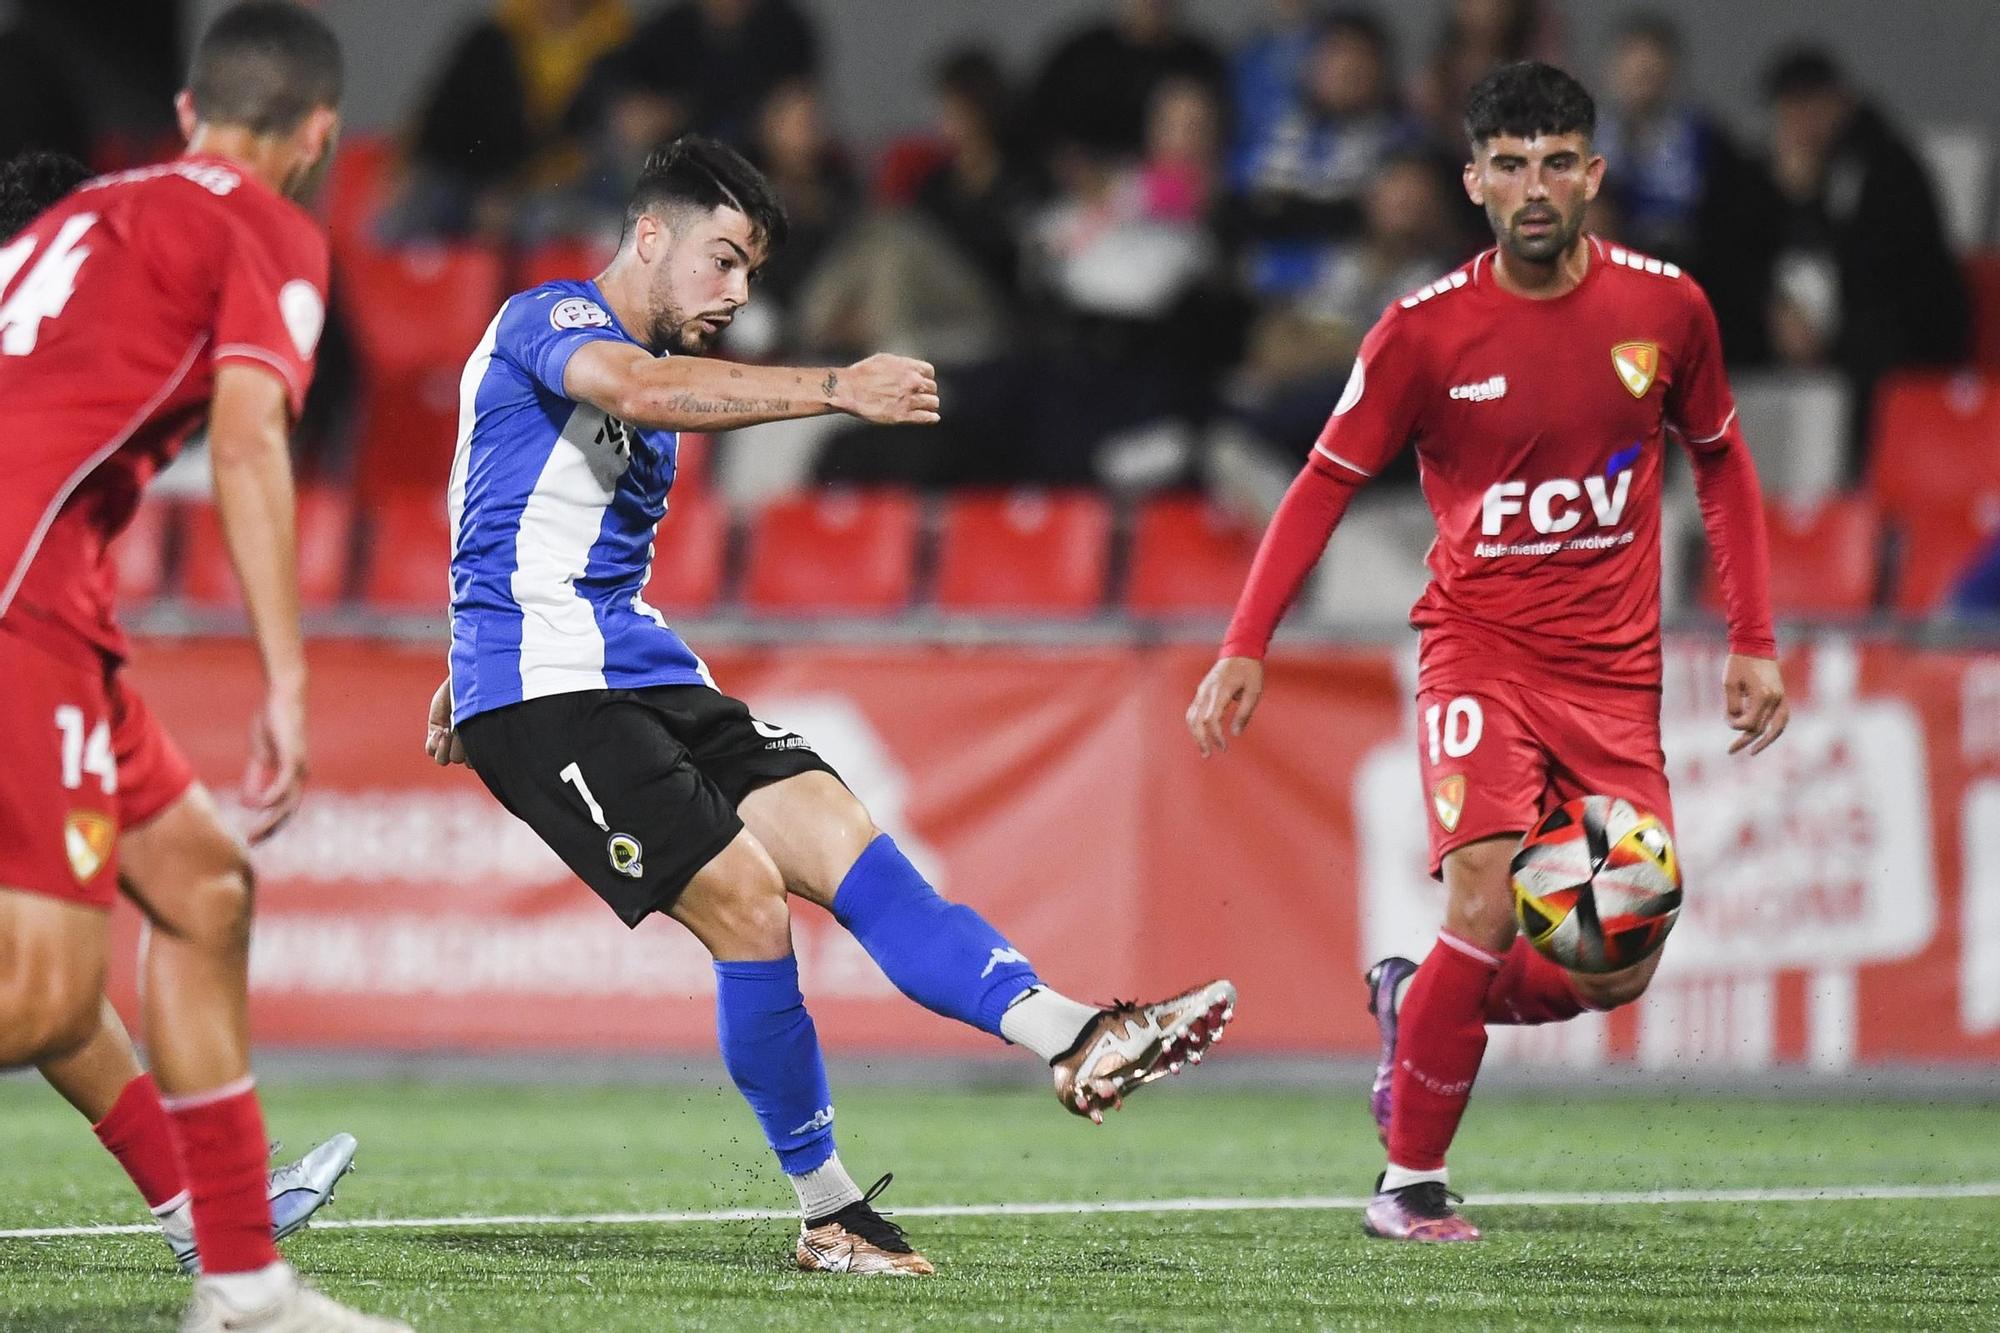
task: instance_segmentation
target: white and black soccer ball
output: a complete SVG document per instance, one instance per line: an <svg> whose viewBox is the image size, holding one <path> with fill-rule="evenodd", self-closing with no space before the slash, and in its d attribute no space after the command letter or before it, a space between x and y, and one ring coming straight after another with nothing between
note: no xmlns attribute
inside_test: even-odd
<svg viewBox="0 0 2000 1333"><path fill-rule="evenodd" d="M1549 813L1522 841L1511 866L1515 917L1521 931L1539 951L1568 970L1593 974L1619 971L1639 963L1659 949L1676 920L1682 900L1681 872L1673 841L1662 820L1623 799L1591 794L1565 803Z"/></svg>

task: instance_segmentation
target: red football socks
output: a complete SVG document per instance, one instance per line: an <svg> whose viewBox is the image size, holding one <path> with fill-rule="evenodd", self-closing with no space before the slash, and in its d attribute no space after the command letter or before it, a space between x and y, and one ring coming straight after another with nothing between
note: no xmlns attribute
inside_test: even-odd
<svg viewBox="0 0 2000 1333"><path fill-rule="evenodd" d="M1497 1025L1532 1025L1561 1021L1574 1017L1588 1008L1578 997L1567 971L1537 951L1525 938L1517 937L1503 959L1485 999L1485 1022Z"/></svg>
<svg viewBox="0 0 2000 1333"><path fill-rule="evenodd" d="M151 1074L141 1073L124 1087L107 1115L92 1128L106 1149L119 1161L150 1207L157 1213L180 1203L185 1191L168 1115Z"/></svg>
<svg viewBox="0 0 2000 1333"><path fill-rule="evenodd" d="M195 1236L205 1274L215 1275L253 1271L278 1262L267 1195L267 1142L253 1080L248 1077L215 1090L166 1100L184 1176L191 1195Z"/></svg>
<svg viewBox="0 0 2000 1333"><path fill-rule="evenodd" d="M1465 1108L1487 1044L1485 1009L1501 959L1448 933L1440 932L1437 942L1414 975L1400 1009L1397 1060L1392 1083L1393 1105L1388 1147L1389 1163L1413 1171L1440 1171Z"/></svg>

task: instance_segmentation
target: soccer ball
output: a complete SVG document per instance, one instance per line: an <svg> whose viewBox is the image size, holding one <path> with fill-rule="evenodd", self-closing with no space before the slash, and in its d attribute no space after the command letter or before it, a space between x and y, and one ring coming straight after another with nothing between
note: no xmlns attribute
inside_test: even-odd
<svg viewBox="0 0 2000 1333"><path fill-rule="evenodd" d="M1593 795L1569 801L1549 813L1523 840L1511 863L1514 910L1519 929L1541 953L1570 971L1607 974L1639 963L1660 948L1678 916L1682 898L1680 868L1672 839L1660 819L1619 798Z"/></svg>

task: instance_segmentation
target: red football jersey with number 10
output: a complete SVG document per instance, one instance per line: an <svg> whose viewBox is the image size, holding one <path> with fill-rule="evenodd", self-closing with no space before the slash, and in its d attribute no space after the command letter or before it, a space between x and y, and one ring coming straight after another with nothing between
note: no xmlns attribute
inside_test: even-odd
<svg viewBox="0 0 2000 1333"><path fill-rule="evenodd" d="M144 486L206 414L218 365L233 361L265 367L284 382L295 417L309 385L324 316L328 263L325 236L308 213L224 160L191 157L89 181L0 250L0 518L0 624L66 656L123 657L124 643L114 621L109 542L128 523Z"/></svg>
<svg viewBox="0 0 2000 1333"><path fill-rule="evenodd" d="M1422 635L1420 678L1424 689L1470 688L1495 677L1538 689L1576 687L1602 702L1630 689L1634 716L1655 713L1660 675L1660 511L1666 435L1672 430L1693 450L1723 440L1734 414L1714 318L1704 294L1678 268L1590 238L1588 270L1576 289L1551 300L1528 299L1506 291L1494 280L1492 251L1391 306L1365 340L1345 392L1315 446L1322 455L1352 472L1369 476L1412 443L1439 534L1427 558L1432 580L1411 614Z"/></svg>

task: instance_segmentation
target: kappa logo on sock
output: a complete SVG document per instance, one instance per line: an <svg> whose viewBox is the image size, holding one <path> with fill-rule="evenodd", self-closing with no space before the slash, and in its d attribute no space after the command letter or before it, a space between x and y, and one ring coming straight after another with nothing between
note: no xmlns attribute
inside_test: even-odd
<svg viewBox="0 0 2000 1333"><path fill-rule="evenodd" d="M835 1115L834 1107L830 1104L815 1112L813 1116L805 1122L789 1131L794 1135L809 1133L833 1126Z"/></svg>
<svg viewBox="0 0 2000 1333"><path fill-rule="evenodd" d="M997 967L1010 964L1028 964L1027 958L1016 949L1009 947L997 947L992 949L990 959L981 974L981 980L989 977Z"/></svg>

